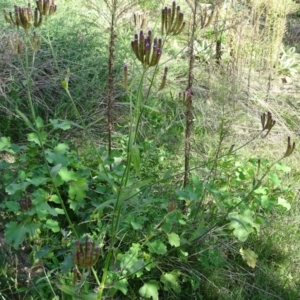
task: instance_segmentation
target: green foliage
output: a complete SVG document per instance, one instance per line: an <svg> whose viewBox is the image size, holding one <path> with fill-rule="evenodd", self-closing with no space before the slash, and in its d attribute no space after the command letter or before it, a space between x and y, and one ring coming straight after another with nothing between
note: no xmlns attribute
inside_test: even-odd
<svg viewBox="0 0 300 300"><path fill-rule="evenodd" d="M15 75L16 84L11 84L7 95L13 105L9 108L19 117L17 129L24 135L14 144L15 136L0 136L0 149L3 159L0 165L2 198L0 207L5 217L3 225L6 243L16 251L23 247L29 250L28 263L45 265L45 274L35 276L31 286L22 288L32 298L55 299L138 299L178 299L182 298L209 299L250 299L241 285L231 291L233 279L223 275L235 270L238 275L241 269L252 268L256 271L261 259L261 253L255 243L267 225L272 223L273 214L290 212L294 193L283 179L291 169L279 161L275 164L265 159L243 158L236 155L236 150L227 151L220 141L220 155L208 153L206 160L196 151L192 151L197 165L189 171L189 183L182 187L182 135L185 130L183 119L188 118L176 97L177 90L167 93L157 90L162 65L149 69L136 64L131 55L125 23L115 31L122 43L116 45L118 53L113 72L120 70L124 60L131 62L129 86L118 85L112 109L115 118L120 117L113 130L112 145L106 150L106 130L101 122L104 117L103 91L107 84L107 69L98 65L105 65L108 35L94 26L96 21L90 18L82 19L74 17L77 7L72 7L71 20L63 11L56 18L53 26L42 30L49 48L37 56L29 51L24 54L25 68L23 76ZM215 51L212 46L204 39L201 43L194 41L195 58L207 63ZM235 282L252 281L254 276L249 273ZM142 8L151 8L153 3L143 1L139 3ZM41 78L47 82L39 91L36 84ZM199 126L194 131L205 135L204 126ZM215 36L212 29L207 30L206 39ZM140 41L137 50L147 52ZM226 42L223 32L216 36ZM22 66L22 56L16 66ZM10 119L2 126L9 127ZM67 76L63 79L63 73L66 68ZM52 56L48 62L44 55ZM114 74L116 81L122 76ZM259 295L251 293L253 299ZM214 118L219 119L217 111ZM96 250L98 257L93 257Z"/></svg>

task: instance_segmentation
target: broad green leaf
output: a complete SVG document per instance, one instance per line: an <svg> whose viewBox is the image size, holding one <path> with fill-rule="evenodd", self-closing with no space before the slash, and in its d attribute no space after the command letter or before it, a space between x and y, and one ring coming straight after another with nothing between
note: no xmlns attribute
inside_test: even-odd
<svg viewBox="0 0 300 300"><path fill-rule="evenodd" d="M62 166L62 164L58 164L56 165L50 170L50 174L52 178L55 178L57 175Z"/></svg>
<svg viewBox="0 0 300 300"><path fill-rule="evenodd" d="M280 205L284 207L288 210L292 209L291 208L291 206L289 202L283 198L279 197L278 200L278 205Z"/></svg>
<svg viewBox="0 0 300 300"><path fill-rule="evenodd" d="M63 168L68 166L68 158L66 154L61 152L56 152L54 149L54 152L49 149L48 148L45 152L47 161L52 164L56 165L61 164Z"/></svg>
<svg viewBox="0 0 300 300"><path fill-rule="evenodd" d="M155 253L159 255L162 255L166 253L167 251L167 249L163 242L161 240L157 240L153 242L148 244L148 248L150 253Z"/></svg>
<svg viewBox="0 0 300 300"><path fill-rule="evenodd" d="M72 199L78 201L82 201L86 196L86 192L88 189L88 185L86 182L86 178L81 178L77 180L70 182L69 186L69 190L68 192L70 199Z"/></svg>
<svg viewBox="0 0 300 300"><path fill-rule="evenodd" d="M277 164L276 165L276 169L279 171L281 171L285 173L289 173L291 170L292 169L284 164L279 163Z"/></svg>
<svg viewBox="0 0 300 300"><path fill-rule="evenodd" d="M44 123L41 117L37 117L36 120L36 125L38 129L41 129L44 125Z"/></svg>
<svg viewBox="0 0 300 300"><path fill-rule="evenodd" d="M19 224L13 221L11 221L5 225L6 229L5 230L5 234L6 240L7 242L12 244L13 248L17 250L20 245L25 239L27 234L29 234L29 236L34 236L35 232L40 226L40 224L32 223L27 224L21 223Z"/></svg>
<svg viewBox="0 0 300 300"><path fill-rule="evenodd" d="M240 253L242 257L249 267L254 268L255 268L257 262L257 258L258 256L255 252L250 249L245 249L241 248L240 251Z"/></svg>
<svg viewBox="0 0 300 300"><path fill-rule="evenodd" d="M141 222L131 221L131 224L134 230L141 230L143 227L143 223Z"/></svg>
<svg viewBox="0 0 300 300"><path fill-rule="evenodd" d="M6 190L6 191L9 195L13 195L15 192L20 191L25 191L30 184L27 182L22 182L17 184L13 183L7 186L5 190Z"/></svg>
<svg viewBox="0 0 300 300"><path fill-rule="evenodd" d="M50 119L50 123L51 123L54 129L59 129L66 130L70 129L71 125L71 122L69 121L64 120Z"/></svg>
<svg viewBox="0 0 300 300"><path fill-rule="evenodd" d="M233 229L233 233L239 240L243 242L248 238L249 234L253 232L255 227L258 231L259 229L259 224L254 223L254 221L252 217L253 213L250 209L247 209L240 214L233 212L228 215L228 217L231 221L229 225L229 229Z"/></svg>
<svg viewBox="0 0 300 300"><path fill-rule="evenodd" d="M49 229L53 231L51 232L59 232L60 230L60 228L58 222L54 220L50 219L48 219L44 225L44 227Z"/></svg>
<svg viewBox="0 0 300 300"><path fill-rule="evenodd" d="M18 202L16 201L6 201L5 204L5 206L9 209L6 211L11 212L15 212L20 210L20 206Z"/></svg>
<svg viewBox="0 0 300 300"><path fill-rule="evenodd" d="M11 145L10 138L5 137L1 137L0 140L0 151L4 151L4 150L6 151L10 149L11 147Z"/></svg>
<svg viewBox="0 0 300 300"><path fill-rule="evenodd" d="M127 294L128 290L128 283L126 279L127 278L123 278L123 279L117 281L113 286L113 288L120 291L125 295Z"/></svg>
<svg viewBox="0 0 300 300"><path fill-rule="evenodd" d="M130 153L132 162L135 170L138 176L140 176L140 154L139 147L136 145L132 145L130 149Z"/></svg>
<svg viewBox="0 0 300 300"><path fill-rule="evenodd" d="M36 214L42 219L48 216L48 215L57 216L58 214L55 209L50 206L47 202L41 202L35 206Z"/></svg>
<svg viewBox="0 0 300 300"><path fill-rule="evenodd" d="M267 190L268 191L267 187L259 186L261 187L258 187L255 191L254 189L254 193L259 194L267 194Z"/></svg>
<svg viewBox="0 0 300 300"><path fill-rule="evenodd" d="M64 260L60 265L60 267L63 273L66 274L73 266L74 268L74 261L73 256L72 254L68 254L64 256Z"/></svg>
<svg viewBox="0 0 300 300"><path fill-rule="evenodd" d="M164 290L168 290L168 291L172 289L173 290L177 293L180 293L181 289L181 288L178 281L178 277L171 273L165 273L161 275L160 280L164 285Z"/></svg>
<svg viewBox="0 0 300 300"><path fill-rule="evenodd" d="M58 196L57 195L53 195L50 197L50 201L51 201L55 203L60 204L61 203Z"/></svg>
<svg viewBox="0 0 300 300"><path fill-rule="evenodd" d="M69 170L65 167L64 167L60 169L58 173L63 181L67 182L72 181L76 181L79 177L73 170Z"/></svg>
<svg viewBox="0 0 300 300"><path fill-rule="evenodd" d="M37 187L37 186L45 184L48 180L48 178L44 177L37 177L33 178L27 179L28 182Z"/></svg>
<svg viewBox="0 0 300 300"><path fill-rule="evenodd" d="M36 133L29 133L28 136L28 141L34 142L35 143L40 146L41 146L41 142L43 144L46 142L47 138L47 133L45 132L40 132L39 135Z"/></svg>
<svg viewBox="0 0 300 300"><path fill-rule="evenodd" d="M281 180L279 179L277 174L275 173L271 173L269 176L270 181L272 182L274 186L279 186L281 184Z"/></svg>
<svg viewBox="0 0 300 300"><path fill-rule="evenodd" d="M150 280L150 281L146 283L139 289L139 293L142 297L147 298L153 298L151 299L156 300L160 299L158 297L159 284L158 282L154 280Z"/></svg>
<svg viewBox="0 0 300 300"><path fill-rule="evenodd" d="M171 246L178 247L180 246L180 238L177 233L172 232L172 233L166 235L168 235L168 239Z"/></svg>

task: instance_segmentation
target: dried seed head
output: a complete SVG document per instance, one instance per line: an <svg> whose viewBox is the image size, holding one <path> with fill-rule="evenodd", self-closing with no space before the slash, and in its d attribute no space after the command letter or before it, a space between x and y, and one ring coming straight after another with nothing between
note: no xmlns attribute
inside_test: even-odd
<svg viewBox="0 0 300 300"><path fill-rule="evenodd" d="M123 70L123 85L125 89L128 89L128 66L126 65L124 65Z"/></svg>
<svg viewBox="0 0 300 300"><path fill-rule="evenodd" d="M289 136L288 138L288 142L287 149L283 157L284 158L289 156L294 152L295 148L295 143L294 141L292 145L291 142L291 140Z"/></svg>
<svg viewBox="0 0 300 300"><path fill-rule="evenodd" d="M159 91L163 89L165 87L166 83L167 75L168 71L168 67L165 67L164 72L164 73L161 84L158 90Z"/></svg>
<svg viewBox="0 0 300 300"><path fill-rule="evenodd" d="M276 122L277 121L273 120L271 112L269 112L268 111L267 116L264 112L261 116L262 131L267 130L267 133L262 137L264 138L269 134L271 130L274 126Z"/></svg>

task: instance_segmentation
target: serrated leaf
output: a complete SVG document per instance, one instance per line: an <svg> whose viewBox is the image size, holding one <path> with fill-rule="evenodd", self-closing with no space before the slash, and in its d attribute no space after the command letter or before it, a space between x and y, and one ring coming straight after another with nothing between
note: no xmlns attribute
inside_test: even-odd
<svg viewBox="0 0 300 300"><path fill-rule="evenodd" d="M23 182L19 183L16 183L18 184L13 183L7 186L5 189L8 194L11 195L18 191L25 191L30 184L27 182Z"/></svg>
<svg viewBox="0 0 300 300"><path fill-rule="evenodd" d="M26 136L28 136L27 140L35 143L40 146L41 146L41 143L44 144L47 138L47 133L45 132L40 132L39 135L36 133L30 133Z"/></svg>
<svg viewBox="0 0 300 300"><path fill-rule="evenodd" d="M11 147L11 143L10 138L5 137L1 137L0 140L0 151L4 151L4 150L6 151L10 149Z"/></svg>
<svg viewBox="0 0 300 300"><path fill-rule="evenodd" d="M257 262L257 258L258 256L255 252L250 249L245 249L241 248L240 251L240 253L244 261L246 261L247 265L252 268L255 268Z"/></svg>
<svg viewBox="0 0 300 300"><path fill-rule="evenodd" d="M117 281L113 286L113 288L120 291L125 295L127 294L128 290L128 283L126 279L124 278L122 279Z"/></svg>
<svg viewBox="0 0 300 300"><path fill-rule="evenodd" d="M153 280L150 280L150 281L146 283L139 289L139 293L142 297L147 298L152 298L153 300L157 300L159 299L158 296L159 285L157 281Z"/></svg>
<svg viewBox="0 0 300 300"><path fill-rule="evenodd" d="M60 265L60 267L63 273L66 274L73 266L74 268L74 261L73 256L72 254L68 254L64 256L64 260Z"/></svg>
<svg viewBox="0 0 300 300"><path fill-rule="evenodd" d="M69 190L68 192L70 199L72 199L78 201L82 201L86 196L86 192L88 189L88 185L86 181L86 178L81 178L77 180L70 182L69 186Z"/></svg>
<svg viewBox="0 0 300 300"><path fill-rule="evenodd" d="M290 203L285 200L284 198L278 197L278 205L280 205L284 207L288 210L292 209L291 208L291 207Z"/></svg>
<svg viewBox="0 0 300 300"><path fill-rule="evenodd" d="M171 273L166 273L161 275L160 280L164 285L164 290L168 290L167 291L171 289L175 291L176 293L180 293L181 289L181 288L178 281L178 277Z"/></svg>
<svg viewBox="0 0 300 300"><path fill-rule="evenodd" d="M291 170L292 169L284 164L276 164L276 169L279 171L281 171L285 173L289 173Z"/></svg>
<svg viewBox="0 0 300 300"><path fill-rule="evenodd" d="M150 253L155 253L159 255L162 255L166 253L167 252L167 248L161 240L157 240L153 242L148 244L148 248Z"/></svg>
<svg viewBox="0 0 300 300"><path fill-rule="evenodd" d="M250 209L247 209L240 214L233 212L228 215L228 217L231 221L229 225L229 229L233 229L233 233L239 240L243 242L248 238L249 234L253 232L255 227L258 231L259 229L259 224L254 223L254 221L252 217L253 213Z"/></svg>
<svg viewBox="0 0 300 300"><path fill-rule="evenodd" d="M177 233L171 232L173 233L167 234L168 236L168 240L171 246L178 247L180 246L180 238Z"/></svg>
<svg viewBox="0 0 300 300"><path fill-rule="evenodd" d="M72 181L74 181L78 179L79 177L73 170L69 170L65 167L64 167L60 169L58 173L63 181L67 182Z"/></svg>
<svg viewBox="0 0 300 300"><path fill-rule="evenodd" d="M6 227L5 232L6 242L11 243L13 247L17 250L22 242L25 240L27 234L31 235L29 236L34 236L35 232L40 226L40 224L32 223L26 224L26 225L22 223L19 224L13 221L8 223L4 226Z"/></svg>

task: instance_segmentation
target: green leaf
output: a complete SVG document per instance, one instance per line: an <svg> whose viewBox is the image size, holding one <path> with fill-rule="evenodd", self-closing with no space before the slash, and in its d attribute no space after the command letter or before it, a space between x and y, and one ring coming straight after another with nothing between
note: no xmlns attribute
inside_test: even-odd
<svg viewBox="0 0 300 300"><path fill-rule="evenodd" d="M67 130L71 128L71 122L69 121L63 120L63 121L55 119L50 119L50 123L51 123L54 129L58 129Z"/></svg>
<svg viewBox="0 0 300 300"><path fill-rule="evenodd" d="M278 205L281 205L282 206L288 210L292 209L291 208L291 206L289 202L288 202L283 198L279 197L278 200Z"/></svg>
<svg viewBox="0 0 300 300"><path fill-rule="evenodd" d="M48 180L48 178L44 177L37 177L33 178L27 179L28 182L37 187L37 186L45 184Z"/></svg>
<svg viewBox="0 0 300 300"><path fill-rule="evenodd" d="M66 274L73 266L74 268L74 262L73 255L71 254L69 254L64 256L64 260L60 265L60 267L63 273Z"/></svg>
<svg viewBox="0 0 300 300"><path fill-rule="evenodd" d="M5 225L6 229L5 232L6 240L8 243L12 243L12 246L17 250L20 245L25 239L27 234L31 235L29 236L34 236L35 232L40 226L40 224L32 223L26 224L26 225L22 223L19 224L13 221L11 221Z"/></svg>
<svg viewBox="0 0 300 300"><path fill-rule="evenodd" d="M166 235L168 235L168 239L171 246L178 247L180 246L180 236L179 238L178 234L172 232L172 233Z"/></svg>
<svg viewBox="0 0 300 300"><path fill-rule="evenodd" d="M155 253L159 255L162 255L166 253L167 252L167 248L161 240L157 240L153 242L148 244L148 248L150 253Z"/></svg>
<svg viewBox="0 0 300 300"><path fill-rule="evenodd" d="M47 160L49 163L57 165L57 164L61 164L63 167L67 167L68 165L68 157L66 153L68 148L68 145L64 144L58 144L54 149L54 151L52 151L49 149L48 149L45 151Z"/></svg>
<svg viewBox="0 0 300 300"><path fill-rule="evenodd" d="M42 142L43 145L46 141L47 137L47 133L45 132L40 132L39 135L36 133L29 133L28 136L28 141L34 142L35 143L40 146ZM40 141L41 139L41 143L40 144Z"/></svg>
<svg viewBox="0 0 300 300"><path fill-rule="evenodd" d="M128 283L126 279L127 278L123 278L123 279L117 281L113 286L113 288L120 291L125 295L127 294L128 290Z"/></svg>
<svg viewBox="0 0 300 300"><path fill-rule="evenodd" d="M71 200L72 199L78 201L82 201L86 196L86 192L88 189L88 185L85 178L81 178L76 181L74 181L70 182L69 189L68 193Z"/></svg>
<svg viewBox="0 0 300 300"><path fill-rule="evenodd" d="M5 137L1 137L0 140L0 151L5 151L10 150L11 146L10 138Z"/></svg>
<svg viewBox="0 0 300 300"><path fill-rule="evenodd" d="M58 164L56 165L50 170L50 174L52 178L55 178L57 175L62 166L62 164Z"/></svg>
<svg viewBox="0 0 300 300"><path fill-rule="evenodd" d="M140 176L140 154L139 147L136 145L132 145L130 149L131 159L135 170L138 176Z"/></svg>
<svg viewBox="0 0 300 300"><path fill-rule="evenodd" d="M78 179L79 177L73 170L69 170L65 167L64 167L60 169L58 173L63 181L67 182L72 181L74 181Z"/></svg>
<svg viewBox="0 0 300 300"><path fill-rule="evenodd" d="M55 203L60 204L61 203L58 196L57 195L53 195L50 197L50 201L51 201Z"/></svg>
<svg viewBox="0 0 300 300"><path fill-rule="evenodd" d="M160 280L164 285L164 290L166 290L168 291L172 289L173 290L177 293L180 293L181 289L181 288L178 281L178 277L171 273L166 273L161 275Z"/></svg>
<svg viewBox="0 0 300 300"><path fill-rule="evenodd" d="M279 179L277 174L275 173L271 173L269 176L270 181L272 182L274 186L279 186L281 184L281 180Z"/></svg>
<svg viewBox="0 0 300 300"><path fill-rule="evenodd" d="M6 190L6 191L9 195L13 195L15 192L20 191L25 191L26 189L30 184L27 182L23 182L19 183L16 183L18 184L13 183L7 186L5 190Z"/></svg>
<svg viewBox="0 0 300 300"><path fill-rule="evenodd" d="M60 230L60 228L58 222L54 220L50 219L48 219L44 225L43 227L47 228L51 230L55 233L55 232L59 232Z"/></svg>
<svg viewBox="0 0 300 300"><path fill-rule="evenodd" d="M241 248L240 251L240 253L244 261L246 261L247 265L252 268L255 268L257 262L257 258L258 256L255 252L250 249L245 249Z"/></svg>
<svg viewBox="0 0 300 300"><path fill-rule="evenodd" d="M154 280L150 280L150 281L146 283L139 289L139 293L142 297L147 298L151 298L151 296L153 300L156 300L160 299L158 297L159 283L158 282Z"/></svg>
<svg viewBox="0 0 300 300"><path fill-rule="evenodd" d="M268 191L267 187L259 186L261 187L259 187L253 191L255 192L253 193L260 194L267 194L267 190Z"/></svg>
<svg viewBox="0 0 300 300"><path fill-rule="evenodd" d="M243 210L242 214L238 214L237 212L233 212L228 215L228 217L231 221L228 228L233 229L233 233L239 240L243 242L248 238L249 234L253 232L255 227L258 231L259 229L259 224L254 223L254 221L252 217L253 213L250 209L248 209L244 211Z"/></svg>
<svg viewBox="0 0 300 300"><path fill-rule="evenodd" d="M36 120L36 125L38 129L40 129L44 126L43 119L42 121L41 117L37 117Z"/></svg>
<svg viewBox="0 0 300 300"><path fill-rule="evenodd" d="M289 173L291 170L292 169L284 164L279 163L277 164L276 165L276 169L279 171L281 171L285 173Z"/></svg>

